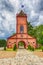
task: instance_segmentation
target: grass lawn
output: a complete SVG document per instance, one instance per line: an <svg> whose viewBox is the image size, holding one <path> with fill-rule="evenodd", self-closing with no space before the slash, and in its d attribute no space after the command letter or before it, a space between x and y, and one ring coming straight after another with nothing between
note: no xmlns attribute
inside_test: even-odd
<svg viewBox="0 0 43 65"><path fill-rule="evenodd" d="M12 47L11 49L9 49L11 48L6 48L6 51L13 51Z"/></svg>

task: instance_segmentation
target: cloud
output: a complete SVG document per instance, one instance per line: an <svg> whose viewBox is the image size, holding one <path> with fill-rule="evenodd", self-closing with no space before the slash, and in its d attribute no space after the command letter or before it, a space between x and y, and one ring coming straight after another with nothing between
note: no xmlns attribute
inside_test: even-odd
<svg viewBox="0 0 43 65"><path fill-rule="evenodd" d="M40 21L40 16L43 16L43 3L42 5L43 1L43 0L27 0L23 1L25 3L22 3L26 5L24 6L26 6L24 11L28 10L26 11L28 12L26 12L28 16L28 21L31 22L32 25L35 26L42 24L43 23L42 19L43 21L43 17ZM28 7L28 8L27 9L27 7ZM42 22L41 23L41 21L42 21ZM39 22L40 22L40 23L39 24Z"/></svg>
<svg viewBox="0 0 43 65"><path fill-rule="evenodd" d="M43 24L43 15L40 15L39 17L39 21L37 25Z"/></svg>
<svg viewBox="0 0 43 65"><path fill-rule="evenodd" d="M11 6L11 4L9 4L9 2L7 0L5 1L5 0L0 1L1 2L1 5L0 6L1 8L0 8L0 30L2 34L1 34L1 36L0 36L1 39L1 36L3 37L4 36L5 37L7 36L7 34L10 35L11 33L14 33L16 31L16 28L15 27L16 27L16 22L15 21L16 21L16 19L14 15L16 14L14 12L15 12L14 9L12 9L13 5ZM9 5L7 6L7 5ZM6 31L8 31L6 32ZM6 3L6 4L5 3ZM11 9L10 9L11 8ZM8 32L8 33L7 32ZM7 34L6 33L7 33ZM4 35L5 34L5 35ZM2 35L3 35L3 36ZM5 36L6 35L6 36Z"/></svg>
<svg viewBox="0 0 43 65"><path fill-rule="evenodd" d="M43 24L43 0L0 0L0 33L2 33L0 37L0 38L3 37L1 38L6 38L10 36L11 35L16 32L16 15L19 11L20 12L21 9L26 13L28 17L28 21L34 26L36 26L42 24ZM23 5L24 5L24 8L20 7Z"/></svg>
<svg viewBox="0 0 43 65"><path fill-rule="evenodd" d="M5 35L4 31L3 34L1 30L0 32L0 37L4 37Z"/></svg>
<svg viewBox="0 0 43 65"><path fill-rule="evenodd" d="M10 0L2 0L1 2L0 0L1 4L0 9L2 10L6 9L4 10L12 12L14 11L14 9L10 2L8 1Z"/></svg>

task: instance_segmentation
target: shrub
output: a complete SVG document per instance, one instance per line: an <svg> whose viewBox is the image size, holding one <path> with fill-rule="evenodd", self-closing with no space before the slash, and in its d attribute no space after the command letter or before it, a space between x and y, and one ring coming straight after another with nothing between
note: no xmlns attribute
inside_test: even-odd
<svg viewBox="0 0 43 65"><path fill-rule="evenodd" d="M31 46L29 44L28 49L32 50L31 49Z"/></svg>
<svg viewBox="0 0 43 65"><path fill-rule="evenodd" d="M15 44L13 48L14 51L17 49L16 44Z"/></svg>
<svg viewBox="0 0 43 65"><path fill-rule="evenodd" d="M32 46L32 51L34 51L34 48Z"/></svg>
<svg viewBox="0 0 43 65"><path fill-rule="evenodd" d="M6 50L6 46L4 46L4 50Z"/></svg>
<svg viewBox="0 0 43 65"><path fill-rule="evenodd" d="M28 48L29 50L34 51L34 48L33 47L29 45Z"/></svg>
<svg viewBox="0 0 43 65"><path fill-rule="evenodd" d="M6 50L6 42L4 45L4 50Z"/></svg>

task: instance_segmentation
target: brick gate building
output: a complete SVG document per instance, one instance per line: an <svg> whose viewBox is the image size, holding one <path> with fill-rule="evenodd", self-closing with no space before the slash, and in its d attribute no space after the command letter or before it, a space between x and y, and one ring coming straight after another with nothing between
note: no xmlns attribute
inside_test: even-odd
<svg viewBox="0 0 43 65"><path fill-rule="evenodd" d="M24 48L25 48L29 47L27 46L30 45L35 48L36 48L36 39L31 36L27 34L27 16L22 10L20 13L16 15L16 34L15 34L11 36L7 39L7 47L9 48L13 48L15 43L17 48L19 47L18 44L20 41L24 43Z"/></svg>

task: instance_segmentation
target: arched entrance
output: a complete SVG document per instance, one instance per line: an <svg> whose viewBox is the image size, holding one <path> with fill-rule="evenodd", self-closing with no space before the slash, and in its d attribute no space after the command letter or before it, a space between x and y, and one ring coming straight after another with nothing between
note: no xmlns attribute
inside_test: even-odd
<svg viewBox="0 0 43 65"><path fill-rule="evenodd" d="M18 48L22 49L27 47L26 46L26 45L24 41L19 41L18 44Z"/></svg>

